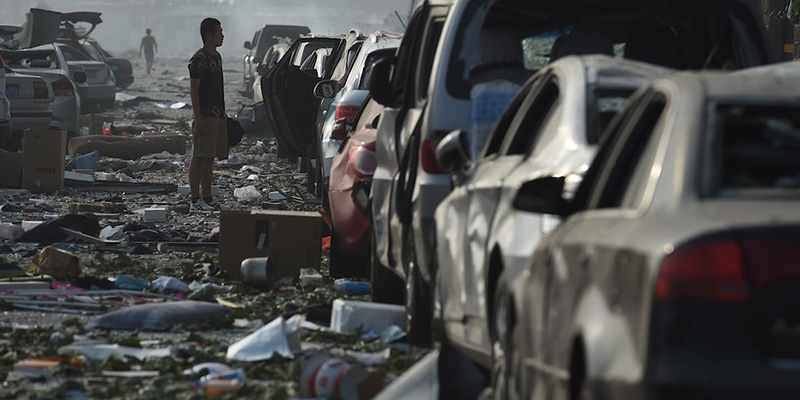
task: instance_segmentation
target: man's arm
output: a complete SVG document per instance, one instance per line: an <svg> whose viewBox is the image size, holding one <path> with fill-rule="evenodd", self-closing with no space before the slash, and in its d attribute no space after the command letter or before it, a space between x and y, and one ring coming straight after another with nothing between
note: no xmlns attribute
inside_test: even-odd
<svg viewBox="0 0 800 400"><path fill-rule="evenodd" d="M197 78L191 78L190 81L190 95L192 104L192 108L196 132L205 133L205 121L200 111L199 89L201 80Z"/></svg>

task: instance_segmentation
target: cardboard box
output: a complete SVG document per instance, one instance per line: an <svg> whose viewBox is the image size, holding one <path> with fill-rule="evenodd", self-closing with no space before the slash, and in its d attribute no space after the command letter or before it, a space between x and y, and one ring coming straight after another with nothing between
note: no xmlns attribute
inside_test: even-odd
<svg viewBox="0 0 800 400"><path fill-rule="evenodd" d="M321 241L322 219L318 212L307 212L260 210L251 211L223 211L220 215L219 260L221 266L232 278L242 280L241 262L248 258L270 256L274 271L267 271L276 281L286 277L297 279L301 268L312 268L319 269L321 253Z"/></svg>
<svg viewBox="0 0 800 400"><path fill-rule="evenodd" d="M65 158L67 133L63 131L47 130L39 131L25 130L23 144L23 157L22 188L35 193L42 193L63 190L64 186Z"/></svg>
<svg viewBox="0 0 800 400"><path fill-rule="evenodd" d="M16 188L20 188L21 184L21 179L23 155L22 153L13 153L0 150L0 172L0 187Z"/></svg>
<svg viewBox="0 0 800 400"><path fill-rule="evenodd" d="M113 124L114 120L113 118L104 115L94 114L88 114L80 116L80 122L79 122L81 130L81 135L102 135L103 133L104 123ZM85 127L87 129L82 129Z"/></svg>

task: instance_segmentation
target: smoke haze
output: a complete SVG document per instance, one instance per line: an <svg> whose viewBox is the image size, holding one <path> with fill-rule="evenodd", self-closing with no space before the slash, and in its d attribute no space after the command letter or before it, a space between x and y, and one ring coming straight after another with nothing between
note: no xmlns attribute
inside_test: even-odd
<svg viewBox="0 0 800 400"><path fill-rule="evenodd" d="M379 29L394 32L402 32L403 28L395 11L406 21L412 0L280 0L48 0L0 0L0 24L18 25L24 22L26 13L32 6L61 12L84 11L101 11L103 21L91 35L108 50L116 54L138 52L140 41L146 28L151 28L157 40L160 55L189 57L201 44L199 33L199 22L206 17L215 17L221 21L225 37L224 45L218 50L225 57L238 57L245 53L243 42L251 39L256 30L266 24L306 25L316 34L331 35L346 33L352 28L358 28L366 34Z"/></svg>

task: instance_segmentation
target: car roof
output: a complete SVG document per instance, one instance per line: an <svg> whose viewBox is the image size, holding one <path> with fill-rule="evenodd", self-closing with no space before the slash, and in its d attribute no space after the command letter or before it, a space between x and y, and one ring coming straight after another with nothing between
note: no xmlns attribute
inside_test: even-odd
<svg viewBox="0 0 800 400"><path fill-rule="evenodd" d="M753 102L800 102L800 73L795 75L766 70L745 74L718 72L686 73L678 74L671 78L673 82L677 84L679 89L691 90L698 85L702 85L706 98L719 101L744 103Z"/></svg>

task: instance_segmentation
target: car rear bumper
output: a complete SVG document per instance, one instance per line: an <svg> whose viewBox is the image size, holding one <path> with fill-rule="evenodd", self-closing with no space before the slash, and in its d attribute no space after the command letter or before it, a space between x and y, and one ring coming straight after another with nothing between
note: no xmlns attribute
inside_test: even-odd
<svg viewBox="0 0 800 400"><path fill-rule="evenodd" d="M12 132L12 129L10 121L5 120L7 121L0 121L0 139L2 139L10 137Z"/></svg>
<svg viewBox="0 0 800 400"><path fill-rule="evenodd" d="M14 129L14 130L23 131L27 129L39 130L49 128L53 116L51 110L43 110L39 111L12 111L11 116L11 123Z"/></svg>
<svg viewBox="0 0 800 400"><path fill-rule="evenodd" d="M759 309L758 302L655 301L650 342L650 360L645 377L647 398L658 399L779 399L800 398L800 335L788 330L783 334L775 334L780 319L771 314L777 313L780 308Z"/></svg>
<svg viewBox="0 0 800 400"><path fill-rule="evenodd" d="M115 98L116 90L115 84L111 83L99 85L91 85L87 88L85 97L81 96L81 100L96 101L106 101L111 100L112 102Z"/></svg>
<svg viewBox="0 0 800 400"><path fill-rule="evenodd" d="M116 76L116 87L121 88L126 88L131 85L134 81L134 77L132 76Z"/></svg>

